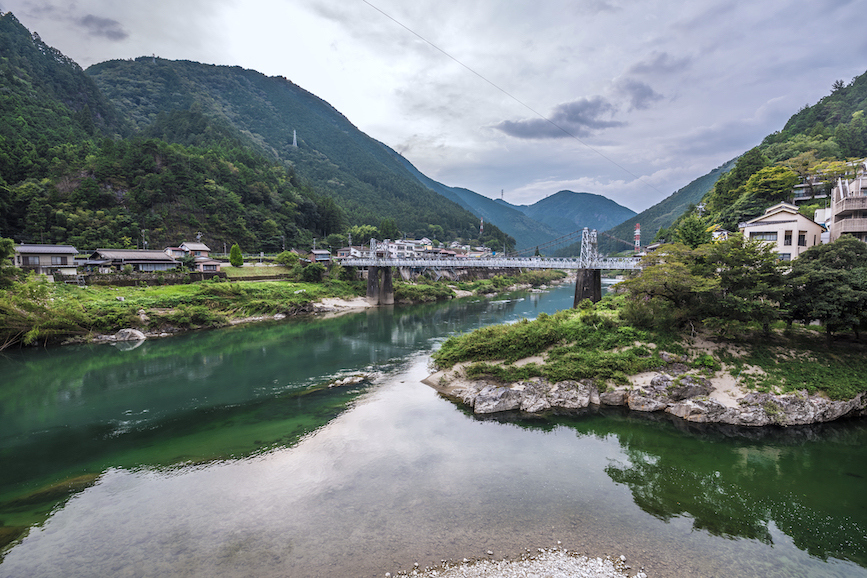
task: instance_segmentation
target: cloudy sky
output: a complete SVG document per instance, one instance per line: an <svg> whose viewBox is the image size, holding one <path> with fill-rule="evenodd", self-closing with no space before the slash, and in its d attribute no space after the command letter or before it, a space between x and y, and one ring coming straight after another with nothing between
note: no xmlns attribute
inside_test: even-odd
<svg viewBox="0 0 867 578"><path fill-rule="evenodd" d="M84 67L100 61L148 55L243 67L285 77L331 103L363 131L402 153L425 174L448 185L464 187L517 204L530 203L563 189L600 193L636 211L646 209L689 182L759 143L766 134L779 130L794 112L828 94L835 79L847 81L867 70L867 37L859 29L866 12L858 0L695 0L679 2L668 0L152 0L0 0L0 9L13 12L23 24Z"/></svg>

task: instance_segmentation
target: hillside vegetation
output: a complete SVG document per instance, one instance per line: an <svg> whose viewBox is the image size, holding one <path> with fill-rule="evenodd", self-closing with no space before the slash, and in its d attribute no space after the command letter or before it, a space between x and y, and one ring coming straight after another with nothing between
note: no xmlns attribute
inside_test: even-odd
<svg viewBox="0 0 867 578"><path fill-rule="evenodd" d="M720 178L701 200L704 209L699 216L707 226L716 225L728 230L737 230L739 223L761 215L767 207L782 201L793 202L795 185L802 184L801 212L812 219L815 209L827 206L826 196L840 177L852 178L858 160L867 156L867 72L855 78L848 84L838 81L834 83L831 93L812 106L807 106L791 117L782 130L767 136L761 144L740 156L731 170ZM666 230L659 231L658 238L670 240L675 237L674 231L692 210L687 206L687 211Z"/></svg>
<svg viewBox="0 0 867 578"><path fill-rule="evenodd" d="M282 246L308 248L315 237L330 245L344 245L351 231L357 243L375 236L426 236L444 241L459 238L471 243L513 247L516 241L488 222L481 236L475 215L421 185L381 144L363 134L328 104L286 80L235 67L220 67L150 58L102 63L84 72L78 65L25 29L11 13L0 15L0 232L18 242L71 243L84 250L100 247L163 246L192 239L198 231L213 249L238 242L246 252L281 250ZM297 130L299 147L292 146L293 130Z"/></svg>

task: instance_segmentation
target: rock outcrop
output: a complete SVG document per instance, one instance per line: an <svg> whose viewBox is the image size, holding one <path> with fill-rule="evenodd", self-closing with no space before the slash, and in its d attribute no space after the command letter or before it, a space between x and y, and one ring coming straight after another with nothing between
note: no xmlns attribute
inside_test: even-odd
<svg viewBox="0 0 867 578"><path fill-rule="evenodd" d="M710 397L714 389L710 381L699 375L683 373L687 368L674 359L670 366L651 379L650 384L642 387L599 392L593 380L550 382L539 377L506 385L480 381L461 381L446 388L437 387L443 394L472 407L475 414L489 414L507 411L519 411L537 413L555 409L578 409L601 405L614 406L626 406L631 410L645 412L665 412L690 422L701 423L719 423L739 426L802 425L832 421L846 416L867 415L867 393L863 393L848 401L835 401L803 391L782 395L763 393L749 393L738 399L736 407L730 407Z"/></svg>

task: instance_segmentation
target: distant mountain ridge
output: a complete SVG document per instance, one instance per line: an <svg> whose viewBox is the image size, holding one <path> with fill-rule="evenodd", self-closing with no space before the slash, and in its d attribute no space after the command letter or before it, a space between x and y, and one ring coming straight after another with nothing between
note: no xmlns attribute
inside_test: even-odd
<svg viewBox="0 0 867 578"><path fill-rule="evenodd" d="M562 190L530 205L513 205L502 200L496 202L516 209L533 219L547 225L562 235L568 234L587 227L591 229L603 230L611 228L636 215L635 211L623 206L604 196L591 193Z"/></svg>
<svg viewBox="0 0 867 578"><path fill-rule="evenodd" d="M639 223L641 227L642 245L650 244L652 240L660 229L670 227L690 206L699 203L720 177L732 169L737 159L733 159L694 180L658 203L614 227L604 231L610 237L601 236L599 240L599 251L605 253L616 253L628 249L624 244L613 240L609 237L628 241L633 240L635 223Z"/></svg>

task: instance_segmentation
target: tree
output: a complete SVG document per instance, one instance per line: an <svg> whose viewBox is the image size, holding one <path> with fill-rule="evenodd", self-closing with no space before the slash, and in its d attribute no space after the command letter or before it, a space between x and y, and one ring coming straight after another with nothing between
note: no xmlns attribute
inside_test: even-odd
<svg viewBox="0 0 867 578"><path fill-rule="evenodd" d="M619 284L628 291L634 300L647 303L654 301L659 301L670 304L681 322L699 321L704 315L704 306L719 287L719 278L708 274L706 262L702 254L681 243L672 243L659 248L642 259L642 270L639 275Z"/></svg>
<svg viewBox="0 0 867 578"><path fill-rule="evenodd" d="M675 233L676 240L692 249L704 244L709 243L712 239L712 234L704 220L693 213L682 219Z"/></svg>
<svg viewBox="0 0 867 578"><path fill-rule="evenodd" d="M867 244L847 235L828 245L817 245L804 252L792 264L792 269L788 279L788 300L791 319L807 323L817 320L822 323L830 340L835 332L845 329L852 329L857 335L861 325L867 318Z"/></svg>
<svg viewBox="0 0 867 578"><path fill-rule="evenodd" d="M302 275L303 281L315 283L321 282L323 275L326 270L325 266L320 263L312 263L303 268Z"/></svg>
<svg viewBox="0 0 867 578"><path fill-rule="evenodd" d="M720 280L716 297L710 301L709 317L724 327L732 322L758 322L766 335L770 333L770 324L781 317L780 305L784 298L785 288L782 270L784 266L771 244L746 238L741 234L736 234L723 241L707 246L707 267Z"/></svg>
<svg viewBox="0 0 867 578"><path fill-rule="evenodd" d="M182 268L186 270L195 270L196 266L195 258L192 254L188 253L180 258L180 263Z"/></svg>
<svg viewBox="0 0 867 578"><path fill-rule="evenodd" d="M389 239L394 240L400 238L400 232L394 219L390 218L383 218L379 226L379 231L383 238L384 239Z"/></svg>
<svg viewBox="0 0 867 578"><path fill-rule="evenodd" d="M284 266L288 267L292 267L298 263L300 258L297 254L291 251L283 251L275 257L275 262Z"/></svg>
<svg viewBox="0 0 867 578"><path fill-rule="evenodd" d="M229 256L230 264L234 267L243 267L243 258L241 250L237 243L232 245Z"/></svg>
<svg viewBox="0 0 867 578"><path fill-rule="evenodd" d="M744 188L747 195L761 199L769 205L788 199L791 195L794 185L798 183L799 178L797 173L788 167L776 166L762 168L749 178Z"/></svg>
<svg viewBox="0 0 867 578"><path fill-rule="evenodd" d="M14 240L6 238L0 238L0 287L4 288L11 286L16 270L11 260L14 256Z"/></svg>

